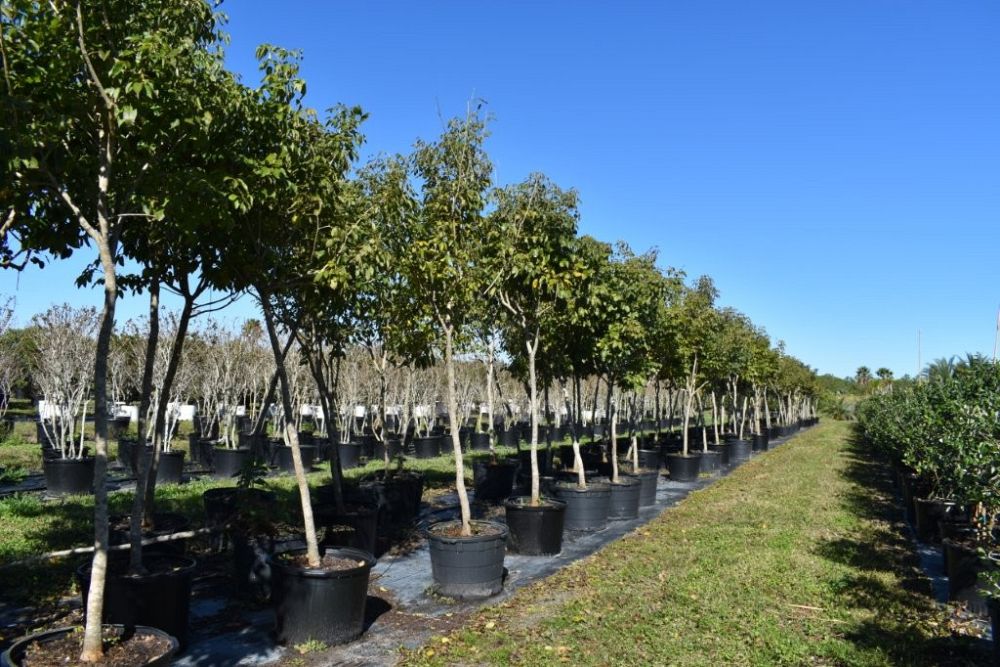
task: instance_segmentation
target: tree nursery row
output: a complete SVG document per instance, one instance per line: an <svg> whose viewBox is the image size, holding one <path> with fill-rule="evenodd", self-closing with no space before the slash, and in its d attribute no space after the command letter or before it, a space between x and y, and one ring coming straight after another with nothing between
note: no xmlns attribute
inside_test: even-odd
<svg viewBox="0 0 1000 667"><path fill-rule="evenodd" d="M723 451L740 461L756 442L815 420L814 374L739 312L715 305L716 289L706 276L689 284L680 270L658 268L656 255L578 235L577 194L536 173L514 185L497 185L486 147L488 119L477 102L430 141L418 140L409 155L380 156L359 165L364 111L350 106L319 113L306 108L297 54L268 44L259 48L260 84L250 87L224 68L219 14L203 2L110 2L98 13L85 5L14 0L0 13L5 81L0 88L0 145L0 219L4 268L33 270L77 253L93 258L77 284L101 286L101 310L56 306L3 336L2 401L18 390L39 398L37 434L49 493L93 491L95 553L80 571L87 621L83 632L58 631L17 644L5 659L12 664L45 664L46 654L78 654L82 664L110 660L107 651L131 651L135 664L162 664L184 639L187 618L164 629L140 610L186 610L191 559L142 546L157 526L155 485L178 479L187 449L188 467L240 482L205 495L209 515L228 528L272 522L268 492L258 487L260 464L278 463L295 474L304 548L285 551L261 542L274 572L279 641L348 641L359 634L374 545L360 542L371 496L344 483L343 470L365 457L384 461L375 485L397 520L412 520L420 501L422 480L392 462L451 451L459 519L426 527L438 593L458 598L498 592L506 547L541 555L558 552L563 529L593 529L610 516L631 516L656 478L661 452L672 480L687 480L718 467ZM517 443L524 437L525 496L507 500L507 522L473 521L463 459L469 450ZM109 444L116 434L118 460L136 476L124 550L109 550L108 486ZM209 316L245 294L256 302L260 318L232 326ZM147 317L118 324L116 306L126 291L149 299ZM354 546L321 546L316 525L348 525ZM485 474L509 495L512 466L497 456ZM307 472L316 461L329 461L332 483L311 493ZM176 445L177 423L192 416L194 431L185 447ZM167 292L179 300L179 311L167 312L159 301Z"/></svg>
<svg viewBox="0 0 1000 667"><path fill-rule="evenodd" d="M858 434L871 451L892 467L908 521L912 524L918 540L941 549L943 573L948 578L948 598L962 604L972 613L989 614L993 631L995 664L1000 664L1000 648L996 639L1000 614L1000 545L997 519L1000 508L1000 420L1000 364L974 354L940 372L929 373L924 381L882 392L858 404Z"/></svg>

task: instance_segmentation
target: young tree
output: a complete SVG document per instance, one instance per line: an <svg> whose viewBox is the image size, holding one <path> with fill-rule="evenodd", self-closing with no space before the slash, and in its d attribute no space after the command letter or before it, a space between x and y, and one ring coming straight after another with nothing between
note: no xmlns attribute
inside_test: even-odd
<svg viewBox="0 0 1000 667"><path fill-rule="evenodd" d="M563 190L540 174L533 174L524 183L495 191L496 209L490 217L486 262L493 276L491 290L507 312L511 322L507 330L507 349L515 354L525 354L527 359L531 429L531 505L540 503L540 481L537 457L538 441L538 380L537 363L544 319L552 311L565 305L584 276L583 267L575 261L573 247L579 217L576 192Z"/></svg>
<svg viewBox="0 0 1000 667"><path fill-rule="evenodd" d="M455 463L456 487L459 495L463 536L471 535L471 513L465 484L463 456L459 433L455 370L455 357L467 324L483 286L481 247L483 232L483 213L492 176L492 166L483 146L487 135L486 124L478 109L469 111L465 118L451 120L438 140L430 143L418 141L412 159L412 167L421 187L420 207L413 224L409 251L400 260L407 281L414 289L421 319L433 327L435 337L444 350L447 401Z"/></svg>
<svg viewBox="0 0 1000 667"><path fill-rule="evenodd" d="M155 1L138 3L116 0L96 8L83 2L9 0L0 9L0 39L3 45L3 82L0 86L0 115L12 121L0 131L11 150L1 170L13 179L0 189L3 245L10 261L8 237L16 235L23 250L66 256L85 242L93 244L97 254L96 267L103 283L104 303L94 364L96 437L94 554L81 663L95 662L102 657L101 622L107 554L107 360L114 324L123 228L146 225L159 218L165 197L163 174L177 170L191 152L191 139L210 123L199 100L223 71L217 15L208 3Z"/></svg>

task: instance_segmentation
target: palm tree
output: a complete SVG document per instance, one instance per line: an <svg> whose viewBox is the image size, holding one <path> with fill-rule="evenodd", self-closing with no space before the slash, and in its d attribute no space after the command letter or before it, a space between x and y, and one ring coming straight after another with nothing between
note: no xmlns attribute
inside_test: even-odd
<svg viewBox="0 0 1000 667"><path fill-rule="evenodd" d="M958 364L958 356L953 356L949 358L943 357L935 360L928 364L921 372L920 377L930 381L945 381L953 377L956 368Z"/></svg>
<svg viewBox="0 0 1000 667"><path fill-rule="evenodd" d="M880 367L876 372L877 377L884 382L889 382L893 380L893 372L889 369L885 367Z"/></svg>
<svg viewBox="0 0 1000 667"><path fill-rule="evenodd" d="M872 378L870 369L866 366L861 366L856 370L855 383L862 387L866 386Z"/></svg>

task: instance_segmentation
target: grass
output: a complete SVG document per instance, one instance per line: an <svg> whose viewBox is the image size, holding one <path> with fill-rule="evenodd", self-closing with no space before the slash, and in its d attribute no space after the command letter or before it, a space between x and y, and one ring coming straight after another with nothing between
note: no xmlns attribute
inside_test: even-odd
<svg viewBox="0 0 1000 667"><path fill-rule="evenodd" d="M698 492L631 535L519 592L502 605L492 605L473 616L463 629L401 654L404 664L747 665L981 665L985 656L968 640L951 638L944 615L927 596L927 587L900 526L889 482L881 466L867 459L851 444L848 424L830 422L804 433L785 446L747 464L708 489Z"/></svg>

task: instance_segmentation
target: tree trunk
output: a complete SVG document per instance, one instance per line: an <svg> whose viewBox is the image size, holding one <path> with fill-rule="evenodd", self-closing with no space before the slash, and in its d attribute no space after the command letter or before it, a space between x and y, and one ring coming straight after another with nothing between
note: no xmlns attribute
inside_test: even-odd
<svg viewBox="0 0 1000 667"><path fill-rule="evenodd" d="M95 389L95 432L94 503L94 553L91 565L91 581L86 602L86 618L82 650L80 658L81 662L96 662L103 658L102 635L102 619L107 568L109 529L108 523L107 464L108 413L107 406L107 363L114 326L117 294L116 265L114 255L108 236L107 216L99 211L103 234L96 238L104 277L104 307L96 344L94 385ZM102 167L102 181L105 191L108 174Z"/></svg>
<svg viewBox="0 0 1000 667"><path fill-rule="evenodd" d="M462 526L461 531L462 536L471 536L471 513L465 481L463 456L459 434L458 409L453 351L453 343L454 331L453 326L450 322L445 324L445 351L448 386L449 420L455 463L456 489L459 499Z"/></svg>
<svg viewBox="0 0 1000 667"><path fill-rule="evenodd" d="M195 297L188 294L185 298L171 350L167 368L162 385L159 389L160 395L154 421L154 433L153 450L145 472L146 480L143 507L138 507L138 501L133 507L133 515L138 510L143 516L143 524L151 527L155 501L156 476L161 455L162 448L167 443L162 443L168 398L181 359L184 341L189 324L194 303ZM141 541L141 535L132 537Z"/></svg>
<svg viewBox="0 0 1000 667"><path fill-rule="evenodd" d="M610 450L612 470L612 476L611 481L614 483L620 483L618 464L617 450L617 426L618 412L617 407L614 402L610 400L613 392L614 383L610 375L608 377L608 388L610 420L610 431L611 445Z"/></svg>
<svg viewBox="0 0 1000 667"><path fill-rule="evenodd" d="M486 431L488 435L489 445L489 449L492 455L496 456L495 445L495 431L494 427L495 423L494 393L493 388L495 373L495 343L492 335L490 334L488 344L487 392L488 410L488 422Z"/></svg>
<svg viewBox="0 0 1000 667"><path fill-rule="evenodd" d="M714 434L714 444L720 444L720 437L718 425L719 423L719 418L716 395L714 389L710 392L712 401L713 426Z"/></svg>
<svg viewBox="0 0 1000 667"><path fill-rule="evenodd" d="M308 567L317 568L321 563L308 483L303 465L297 432L292 421L286 418L284 426L286 441L291 448L292 460L300 499L307 550ZM275 362L284 413L290 416L292 409L292 402L282 349L277 335L275 322L268 295L258 288L258 292L262 306L267 332ZM289 334L293 338L295 334Z"/></svg>
<svg viewBox="0 0 1000 667"><path fill-rule="evenodd" d="M536 329L534 338L526 343L529 365L529 395L531 424L530 460L531 468L531 504L536 507L540 502L540 479L537 455L538 449L538 421L539 417L538 410L536 356L538 345L538 333Z"/></svg>

